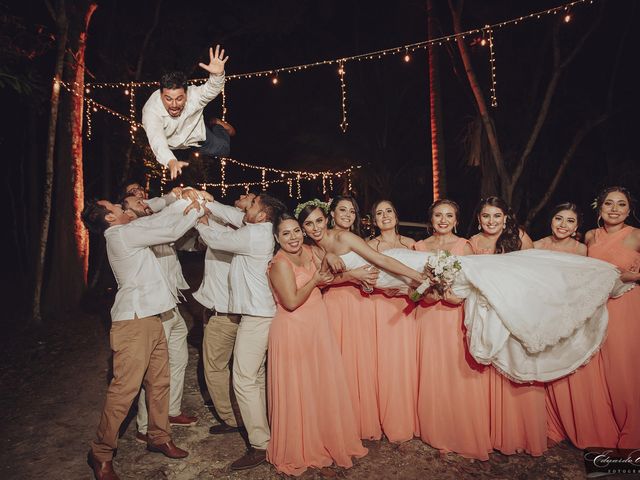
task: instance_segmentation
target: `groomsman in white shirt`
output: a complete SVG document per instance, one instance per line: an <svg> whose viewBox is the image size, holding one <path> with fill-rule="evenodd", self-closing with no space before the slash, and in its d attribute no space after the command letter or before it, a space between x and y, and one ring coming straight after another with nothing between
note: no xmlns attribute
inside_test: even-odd
<svg viewBox="0 0 640 480"><path fill-rule="evenodd" d="M274 251L273 221L286 209L283 203L267 194L261 194L253 198L244 216L243 226L234 231L218 232L209 231L205 233L209 248L233 253L229 276L230 288L229 311L242 315L237 333L233 355L233 386L244 425L247 431L250 447L246 454L231 464L231 470L241 470L255 467L266 461L266 449L270 436L266 407L265 364L269 329L276 307L267 276L267 268ZM225 208L217 202L207 202L206 206L213 216L225 218ZM208 222L208 216L203 216L197 228L202 235Z"/></svg>
<svg viewBox="0 0 640 480"><path fill-rule="evenodd" d="M119 287L111 313L112 322L110 340L113 356L113 377L108 388L99 426L89 454L89 461L97 480L115 480L119 478L113 469L112 460L117 444L119 429L143 383L147 392L149 409L148 450L161 453L170 458L185 458L189 453L177 447L171 439L168 415L169 401L169 374L167 344L161 318L162 314L175 308L176 299L150 246L174 241L195 225L201 209L197 202L190 206L186 200L177 201L162 213L133 221L133 215L106 200L88 202L82 214L83 221L89 230L95 233L104 233L109 261Z"/></svg>
<svg viewBox="0 0 640 480"><path fill-rule="evenodd" d="M231 387L231 371L230 364L241 316L236 313L232 313L229 307L229 273L233 254L209 247L210 235L213 244L216 239L215 233L231 232L243 226L244 214L256 195L252 193L243 195L234 203L234 207L218 204L218 216L209 215L208 225L199 225L198 230L201 239L207 246L203 279L199 290L193 293L193 297L212 313L204 330L203 343L203 363L206 385L221 423L210 428L210 434L225 434L239 431L241 425L241 416L239 412L234 411Z"/></svg>
<svg viewBox="0 0 640 480"><path fill-rule="evenodd" d="M172 426L192 426L196 424L197 417L184 414L181 409L183 394L185 373L188 362L188 346L187 341L188 329L177 305L172 311L163 315L163 326L168 345L170 380L169 421ZM180 291L189 288L182 271L173 243L154 245L150 247L159 262L173 294L177 297L183 297ZM146 404L146 394L144 388L140 392L138 404L136 440L141 443L148 443L147 433L148 421L148 414ZM134 195L123 197L121 204L123 208L134 213L137 218L146 217L154 213L144 200ZM184 189L185 195L191 194L189 200L198 200L197 191L192 189Z"/></svg>
<svg viewBox="0 0 640 480"><path fill-rule="evenodd" d="M217 154L214 150L215 140L212 133L204 124L203 111L207 104L215 98L223 88L225 79L224 68L228 57L224 57L224 51L217 45L214 52L212 48L209 49L210 60L209 64L199 63L200 67L210 73L209 79L202 85L188 87L186 76L181 72L174 72L164 75L160 82L160 89L153 93L143 107L142 122L151 148L158 162L170 169L170 179L175 179L181 172L183 167L188 165L188 162L178 161L171 150L199 147L204 153Z"/></svg>

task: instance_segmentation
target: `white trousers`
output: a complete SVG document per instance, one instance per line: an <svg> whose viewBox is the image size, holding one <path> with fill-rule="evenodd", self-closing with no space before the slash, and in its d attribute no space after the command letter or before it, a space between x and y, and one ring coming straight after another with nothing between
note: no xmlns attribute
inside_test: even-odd
<svg viewBox="0 0 640 480"><path fill-rule="evenodd" d="M162 315L163 320L162 324L164 329L168 347L170 378L169 405L169 416L178 416L181 412L181 405L183 394L185 372L188 361L188 349L187 340L188 330L186 324L177 307L167 313L168 319L165 320L165 314ZM143 387L140 392L138 404L138 411L136 419L138 431L144 434L147 434L148 417L145 391Z"/></svg>
<svg viewBox="0 0 640 480"><path fill-rule="evenodd" d="M266 376L265 367L269 330L272 318L243 315L238 328L234 350L233 377L233 386L237 401L251 446L258 449L265 449L270 439L270 431L267 416L266 393Z"/></svg>

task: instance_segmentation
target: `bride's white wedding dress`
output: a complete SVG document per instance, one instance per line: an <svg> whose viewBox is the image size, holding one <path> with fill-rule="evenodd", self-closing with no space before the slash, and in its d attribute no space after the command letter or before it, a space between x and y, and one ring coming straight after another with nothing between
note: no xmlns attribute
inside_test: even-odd
<svg viewBox="0 0 640 480"><path fill-rule="evenodd" d="M465 321L469 350L473 357L482 364L492 364L503 374L516 382L551 381L571 373L584 364L597 352L606 336L608 317L606 302L610 296L618 296L632 288L635 284L622 284L619 280L619 271L611 264L592 258L543 250L530 249L501 255L474 255L458 257L462 267L451 289L455 295L465 299ZM430 253L401 249L390 249L383 253L422 273ZM376 284L376 288L408 292L408 279L381 271ZM368 263L353 251L341 257L348 271Z"/></svg>

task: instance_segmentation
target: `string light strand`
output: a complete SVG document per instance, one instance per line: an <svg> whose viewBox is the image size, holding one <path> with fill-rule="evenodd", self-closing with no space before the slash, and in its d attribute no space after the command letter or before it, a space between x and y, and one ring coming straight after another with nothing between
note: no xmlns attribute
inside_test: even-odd
<svg viewBox="0 0 640 480"><path fill-rule="evenodd" d="M419 49L425 49L430 45L441 45L445 42L455 41L459 37L463 38L481 33L487 26L473 29L461 33L444 36L433 39L356 55L312 62L311 63L238 74L226 76L227 80L270 76L276 79L278 74L285 73L292 73L317 67L335 65L356 60L360 61L365 60L379 59L387 55L402 55L406 56ZM493 30L511 25L516 25L521 22L532 19L539 19L546 15L553 15L565 11L569 11L577 6L584 4L593 4L596 0L576 0L559 6L509 19L488 26ZM87 85L93 88L127 88L131 86L138 87L159 87L159 82L154 81L150 82L116 82L88 83ZM189 79L189 84L201 84L207 81L207 78Z"/></svg>

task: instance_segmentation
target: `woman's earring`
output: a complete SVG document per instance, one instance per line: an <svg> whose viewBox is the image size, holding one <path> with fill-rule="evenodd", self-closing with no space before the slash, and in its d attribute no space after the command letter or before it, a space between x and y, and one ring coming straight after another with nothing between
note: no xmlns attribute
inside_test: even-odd
<svg viewBox="0 0 640 480"><path fill-rule="evenodd" d="M305 231L302 232L302 233L305 238L307 235Z"/></svg>
<svg viewBox="0 0 640 480"><path fill-rule="evenodd" d="M576 236L576 232L575 231L571 233L571 237L575 237Z"/></svg>
<svg viewBox="0 0 640 480"><path fill-rule="evenodd" d="M482 228L480 222L478 225L478 231L482 231Z"/></svg>
<svg viewBox="0 0 640 480"><path fill-rule="evenodd" d="M453 230L456 235L457 233L457 224L455 224Z"/></svg>
<svg viewBox="0 0 640 480"><path fill-rule="evenodd" d="M599 214L597 221L597 225L598 227L602 227L602 225L600 224L602 220L602 218Z"/></svg>

